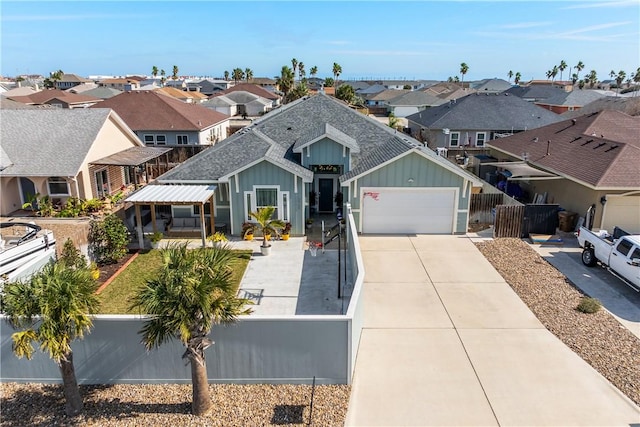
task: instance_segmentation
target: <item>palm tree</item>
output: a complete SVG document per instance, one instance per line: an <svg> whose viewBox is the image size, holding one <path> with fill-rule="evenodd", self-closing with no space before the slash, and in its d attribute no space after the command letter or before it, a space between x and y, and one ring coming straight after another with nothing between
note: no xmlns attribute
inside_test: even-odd
<svg viewBox="0 0 640 427"><path fill-rule="evenodd" d="M579 80L579 72L583 70L585 67L585 66L582 61L579 61L577 65L575 67L577 71L576 76L577 74L577 80Z"/></svg>
<svg viewBox="0 0 640 427"><path fill-rule="evenodd" d="M563 60L561 60L559 65L558 68L560 72L560 79L562 82L562 75L564 70L568 67L567 63Z"/></svg>
<svg viewBox="0 0 640 427"><path fill-rule="evenodd" d="M286 100L287 95L292 88L294 84L294 76L292 70L286 65L282 67L280 76L276 78L276 83L280 91L282 91Z"/></svg>
<svg viewBox="0 0 640 427"><path fill-rule="evenodd" d="M460 66L460 73L462 77L462 85L464 88L464 77L468 71L469 69L468 65L467 64L463 62Z"/></svg>
<svg viewBox="0 0 640 427"><path fill-rule="evenodd" d="M244 72L246 81L248 83L252 78L253 80L253 72L250 68L246 68Z"/></svg>
<svg viewBox="0 0 640 427"><path fill-rule="evenodd" d="M620 70L615 78L617 87L616 96L617 96L620 91L621 86L624 81L626 77L626 73L622 70Z"/></svg>
<svg viewBox="0 0 640 427"><path fill-rule="evenodd" d="M236 84L244 79L244 71L240 68L235 68L232 73L232 77L235 83Z"/></svg>
<svg viewBox="0 0 640 427"><path fill-rule="evenodd" d="M164 69L161 69L160 73L161 77L161 85L164 86L164 84L166 81L166 73Z"/></svg>
<svg viewBox="0 0 640 427"><path fill-rule="evenodd" d="M514 74L512 70L509 70L508 74L507 74L509 79L509 83Z"/></svg>
<svg viewBox="0 0 640 427"><path fill-rule="evenodd" d="M154 65L152 68L152 75L155 79L157 76L159 71L158 67Z"/></svg>
<svg viewBox="0 0 640 427"><path fill-rule="evenodd" d="M174 65L173 67L172 78L174 81L178 79L178 76L179 70L177 65Z"/></svg>
<svg viewBox="0 0 640 427"><path fill-rule="evenodd" d="M521 74L520 72L516 72L514 82L517 86L518 85L521 79Z"/></svg>
<svg viewBox="0 0 640 427"><path fill-rule="evenodd" d="M227 81L228 81L230 73L228 72L230 71L225 70L224 73L224 80Z"/></svg>
<svg viewBox="0 0 640 427"><path fill-rule="evenodd" d="M255 219L258 224L258 229L262 232L263 236L263 240L262 247L268 247L267 235L275 234L278 229L282 229L285 225L284 221L277 219L272 218L275 211L275 207L271 206L267 206L258 210L257 212L250 212L251 217Z"/></svg>
<svg viewBox="0 0 640 427"><path fill-rule="evenodd" d="M337 63L334 62L333 65L332 72L333 70L334 80L334 86L336 89L338 85L337 84L338 78L342 72L342 70L341 66Z"/></svg>
<svg viewBox="0 0 640 427"><path fill-rule="evenodd" d="M613 70L611 70L609 74L609 75L611 79L615 78L616 74L617 73Z"/></svg>
<svg viewBox="0 0 640 427"><path fill-rule="evenodd" d="M305 67L303 62L301 62L298 64L299 76L300 80L302 80L305 78L306 74Z"/></svg>
<svg viewBox="0 0 640 427"><path fill-rule="evenodd" d="M554 80L557 75L559 70L557 65L556 67L555 64L552 70L551 71L551 72L552 84Z"/></svg>
<svg viewBox="0 0 640 427"><path fill-rule="evenodd" d="M292 66L293 73L294 79L295 80L296 73L298 65L298 62L296 58L292 58L291 62Z"/></svg>
<svg viewBox="0 0 640 427"><path fill-rule="evenodd" d="M310 75L312 78L316 76L318 72L318 67L316 66L312 66L310 70Z"/></svg>
<svg viewBox="0 0 640 427"><path fill-rule="evenodd" d="M96 294L97 284L89 268L85 267L76 268L63 262L49 263L39 272L32 276L28 282L15 282L5 284L1 310L7 315L7 321L16 329L23 329L12 334L13 350L17 357L31 359L34 352L33 341L37 342L42 351L46 351L59 367L62 378L67 416L74 416L82 412L83 404L76 379L71 344L74 340L83 338L85 333L89 333L93 326L91 315L97 312L99 304Z"/></svg>
<svg viewBox="0 0 640 427"><path fill-rule="evenodd" d="M131 306L148 315L141 330L142 342L148 351L174 339L180 340L186 349L182 357L191 364L192 387L192 414L203 415L211 410L212 404L210 397L206 365L205 350L214 343L208 336L214 325L236 322L238 316L251 313L250 309L244 307L249 301L235 297L235 289L233 285L231 264L234 257L233 252L226 247L204 248L189 250L185 244L173 245L161 250L163 264L157 277L149 280L133 297Z"/></svg>
<svg viewBox="0 0 640 427"><path fill-rule="evenodd" d="M587 76L588 81L591 89L592 88L593 88L597 82L597 74L595 70L591 70L591 71Z"/></svg>
<svg viewBox="0 0 640 427"><path fill-rule="evenodd" d="M285 98L286 102L290 102L308 95L309 91L305 81L302 81L292 89L291 90Z"/></svg>
<svg viewBox="0 0 640 427"><path fill-rule="evenodd" d="M572 83L574 86L578 80L578 75L579 74L576 73L572 74L572 79L571 77Z"/></svg>

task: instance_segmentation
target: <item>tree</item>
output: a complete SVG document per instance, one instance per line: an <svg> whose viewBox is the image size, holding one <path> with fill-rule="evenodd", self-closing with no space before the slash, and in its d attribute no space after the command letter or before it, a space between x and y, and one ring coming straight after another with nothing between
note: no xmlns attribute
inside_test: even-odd
<svg viewBox="0 0 640 427"><path fill-rule="evenodd" d="M624 81L626 77L626 73L622 70L620 70L616 76L616 78L615 76L617 88L616 97L620 91L621 86Z"/></svg>
<svg viewBox="0 0 640 427"><path fill-rule="evenodd" d="M177 65L174 65L172 71L172 78L174 81L178 79L178 76L179 70Z"/></svg>
<svg viewBox="0 0 640 427"><path fill-rule="evenodd" d="M263 237L263 241L262 246L265 247L269 246L267 239L267 235L275 234L278 230L283 228L285 224L283 220L272 218L275 212L275 206L268 206L258 210L257 212L251 212L250 216L255 219L258 224L258 228L262 233Z"/></svg>
<svg viewBox="0 0 640 427"><path fill-rule="evenodd" d="M517 86L521 80L521 74L520 72L516 72L514 82Z"/></svg>
<svg viewBox="0 0 640 427"><path fill-rule="evenodd" d="M152 68L152 73L151 73L154 78L156 78L158 74L159 70L157 66L154 65Z"/></svg>
<svg viewBox="0 0 640 427"><path fill-rule="evenodd" d="M89 243L89 250L97 264L112 264L116 262L126 255L129 241L128 232L126 226L118 216L113 214L106 216L102 221L92 220L90 224L88 239Z"/></svg>
<svg viewBox="0 0 640 427"><path fill-rule="evenodd" d="M285 99L288 93L290 92L294 85L294 75L290 67L286 66L282 67L280 76L276 78L276 85L278 86L279 90L283 92Z"/></svg>
<svg viewBox="0 0 640 427"><path fill-rule="evenodd" d="M225 70L224 73L224 80L227 81L229 80L229 75L230 75L229 71Z"/></svg>
<svg viewBox="0 0 640 427"><path fill-rule="evenodd" d="M97 282L92 278L91 271L86 267L75 268L62 262L48 264L30 278L28 282L14 282L5 284L1 307L12 327L19 331L12 334L13 352L17 357L31 359L34 352L33 342L37 342L42 351L46 351L60 368L67 416L74 416L82 412L83 404L76 378L71 344L74 340L83 338L85 333L89 333L93 326L91 315L97 312L99 304L96 294Z"/></svg>
<svg viewBox="0 0 640 427"><path fill-rule="evenodd" d="M309 91L305 81L302 81L292 89L290 91L285 98L286 102L290 102L308 95Z"/></svg>
<svg viewBox="0 0 640 427"><path fill-rule="evenodd" d="M161 77L161 85L164 86L164 84L166 81L166 73L164 69L161 69L160 73Z"/></svg>
<svg viewBox="0 0 640 427"><path fill-rule="evenodd" d="M577 73L573 73L571 78L573 86L574 85L575 85L578 80L578 75Z"/></svg>
<svg viewBox="0 0 640 427"><path fill-rule="evenodd" d="M235 83L236 84L244 79L244 71L240 68L235 68L232 73L232 77Z"/></svg>
<svg viewBox="0 0 640 427"><path fill-rule="evenodd" d="M469 68L467 64L463 62L463 63L460 64L460 73L462 77L462 84L464 88L464 77L468 71L469 69Z"/></svg>
<svg viewBox="0 0 640 427"><path fill-rule="evenodd" d="M390 113L389 116L388 126L394 129L396 129L399 127L400 123L400 118L396 117L393 113Z"/></svg>
<svg viewBox="0 0 640 427"><path fill-rule="evenodd" d="M334 86L337 84L338 78L342 72L342 69L340 65L339 64L334 62L333 65L332 71L334 76Z"/></svg>
<svg viewBox="0 0 640 427"><path fill-rule="evenodd" d="M355 92L354 88L350 85L346 84L342 84L341 86L337 88L335 97L346 102L351 103L355 96Z"/></svg>
<svg viewBox="0 0 640 427"><path fill-rule="evenodd" d="M298 62L296 58L292 58L291 62L292 66L292 70L294 78L294 80L296 75L298 64Z"/></svg>
<svg viewBox="0 0 640 427"><path fill-rule="evenodd" d="M324 81L324 87L333 87L335 83L335 81L333 78L329 77L326 77Z"/></svg>
<svg viewBox="0 0 640 427"><path fill-rule="evenodd" d="M316 66L312 66L310 70L310 75L312 78L316 76L318 72L318 67Z"/></svg>
<svg viewBox="0 0 640 427"><path fill-rule="evenodd" d="M559 67L558 65L558 69L560 72L560 79L562 82L562 75L564 70L568 67L567 63L563 60L561 60L560 63Z"/></svg>
<svg viewBox="0 0 640 427"><path fill-rule="evenodd" d="M45 78L43 82L44 87L48 89L50 89L55 88L56 84L56 82L60 81L64 75L64 73L62 70L58 70L54 72L51 72L49 78Z"/></svg>
<svg viewBox="0 0 640 427"><path fill-rule="evenodd" d="M577 65L575 67L577 71L576 76L577 74L577 78L579 81L579 75L580 71L582 71L585 67L585 66L582 61L579 61Z"/></svg>
<svg viewBox="0 0 640 427"><path fill-rule="evenodd" d="M555 64L551 71L552 84L557 75L559 70L557 65L556 67Z"/></svg>
<svg viewBox="0 0 640 427"><path fill-rule="evenodd" d="M613 79L616 77L616 72L613 70L611 70L609 74L610 78Z"/></svg>
<svg viewBox="0 0 640 427"><path fill-rule="evenodd" d="M244 72L246 81L247 83L251 80L253 79L253 72L250 68L246 68Z"/></svg>
<svg viewBox="0 0 640 427"><path fill-rule="evenodd" d="M299 76L300 80L302 80L306 77L306 73L304 64L305 63L301 62L298 64Z"/></svg>
<svg viewBox="0 0 640 427"><path fill-rule="evenodd" d="M597 74L595 70L591 70L587 77L590 87L591 88L593 88L597 82Z"/></svg>
<svg viewBox="0 0 640 427"><path fill-rule="evenodd" d="M208 336L214 325L236 322L238 316L251 313L250 309L244 307L248 300L235 297L231 266L234 256L232 251L225 247L204 248L189 250L185 244L173 245L161 250L163 264L157 277L150 280L132 298L132 309L137 309L148 316L141 330L142 342L148 351L174 339L178 339L186 347L182 358L190 362L192 381L192 414L203 415L212 410L207 373L205 351L214 343Z"/></svg>
<svg viewBox="0 0 640 427"><path fill-rule="evenodd" d="M579 89L583 89L585 85L585 81L581 79L580 81L579 79L578 85Z"/></svg>
<svg viewBox="0 0 640 427"><path fill-rule="evenodd" d="M512 70L508 70L510 71L507 73L509 79L509 83L514 74Z"/></svg>
<svg viewBox="0 0 640 427"><path fill-rule="evenodd" d="M412 88L412 86L408 84L406 84L403 86L403 90L411 90Z"/></svg>

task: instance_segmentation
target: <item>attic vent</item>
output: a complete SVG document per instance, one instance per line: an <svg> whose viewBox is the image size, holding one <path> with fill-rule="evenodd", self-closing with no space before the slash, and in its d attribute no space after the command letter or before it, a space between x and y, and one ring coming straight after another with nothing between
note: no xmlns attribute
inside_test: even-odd
<svg viewBox="0 0 640 427"><path fill-rule="evenodd" d="M584 146L594 141L593 139L590 139L585 142L580 145L583 146Z"/></svg>
<svg viewBox="0 0 640 427"><path fill-rule="evenodd" d="M578 136L574 137L572 141L569 142L572 143L582 138L582 136Z"/></svg>
<svg viewBox="0 0 640 427"><path fill-rule="evenodd" d="M287 127L287 130L292 130L292 127Z"/></svg>
<svg viewBox="0 0 640 427"><path fill-rule="evenodd" d="M614 144L614 145L611 146L611 147L604 151L604 152L608 152L613 150L619 147L619 146Z"/></svg>
<svg viewBox="0 0 640 427"><path fill-rule="evenodd" d="M600 143L592 149L594 149L594 150L599 148L607 144L603 142Z"/></svg>

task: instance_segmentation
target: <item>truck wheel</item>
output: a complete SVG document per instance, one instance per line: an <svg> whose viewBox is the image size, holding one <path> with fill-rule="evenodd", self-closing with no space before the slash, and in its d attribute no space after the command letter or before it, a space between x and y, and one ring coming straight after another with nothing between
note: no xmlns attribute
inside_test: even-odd
<svg viewBox="0 0 640 427"><path fill-rule="evenodd" d="M582 261L584 265L591 267L596 265L597 261L594 252L592 248L586 248L582 253Z"/></svg>

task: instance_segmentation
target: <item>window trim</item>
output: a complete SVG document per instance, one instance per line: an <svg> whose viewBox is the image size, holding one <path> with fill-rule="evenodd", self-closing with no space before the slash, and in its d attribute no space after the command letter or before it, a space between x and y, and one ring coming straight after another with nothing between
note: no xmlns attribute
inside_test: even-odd
<svg viewBox="0 0 640 427"><path fill-rule="evenodd" d="M48 195L51 196L69 196L71 195L69 183L64 177L56 176L52 176L47 178L47 189L49 193ZM57 178L61 180L59 181L54 181L54 184L60 184L64 183L65 184L67 189L66 193L55 193L51 191L51 181Z"/></svg>
<svg viewBox="0 0 640 427"><path fill-rule="evenodd" d="M258 208L256 204L257 198L256 190L263 189L275 189L277 192L277 203L276 207L278 216L276 218L289 223L290 217L291 202L290 191L281 191L280 186L278 185L254 185L250 191L244 191L244 221L255 221L250 215L250 212L256 212ZM285 200L286 202L286 210L285 207Z"/></svg>
<svg viewBox="0 0 640 427"><path fill-rule="evenodd" d="M460 136L461 136L459 131L450 131L449 136L449 146L452 147L460 147ZM455 146L453 143L453 135L455 135L457 136Z"/></svg>
<svg viewBox="0 0 640 427"><path fill-rule="evenodd" d="M189 145L189 136L186 134L179 134L177 135L176 136L176 144L179 145ZM181 142L181 138L185 140L185 142Z"/></svg>
<svg viewBox="0 0 640 427"><path fill-rule="evenodd" d="M475 143L476 147L484 147L486 143L487 132L476 132L476 136ZM481 144L479 144L479 138L478 138L481 134L483 138Z"/></svg>

